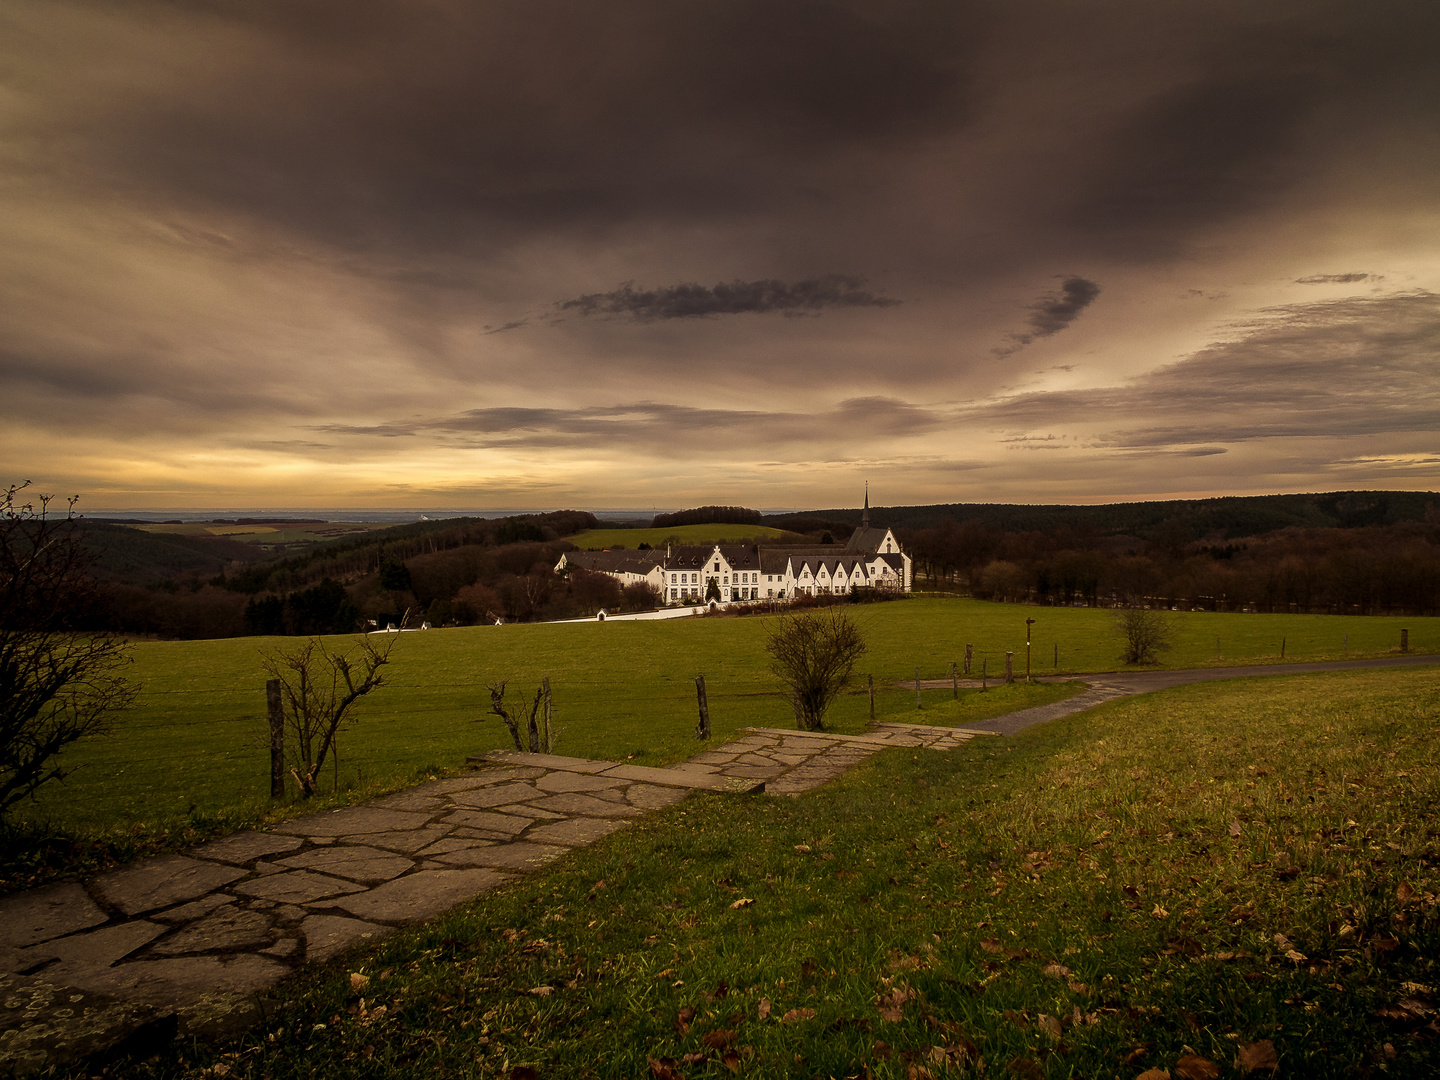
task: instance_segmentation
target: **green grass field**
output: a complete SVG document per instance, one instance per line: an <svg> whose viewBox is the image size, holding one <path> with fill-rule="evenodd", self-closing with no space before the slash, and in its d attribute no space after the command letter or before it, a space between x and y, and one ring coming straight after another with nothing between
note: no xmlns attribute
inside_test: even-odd
<svg viewBox="0 0 1440 1080"><path fill-rule="evenodd" d="M746 725L788 725L792 722L763 652L767 619L751 618L456 628L396 636L386 685L365 703L341 742L341 783L387 782L422 771L458 766L466 754L504 745L504 731L489 709L488 683L509 678L512 698L531 694L544 675L552 680L561 751L580 756L644 756L652 763L668 763L693 753L694 675L704 672L717 740ZM258 798L268 772L263 713L263 656L287 647L282 637L188 642L144 642L136 644L134 674L143 691L112 737L75 746L69 757L85 766L66 787L47 792L40 805L58 821L79 825L183 817L191 804L214 809ZM859 669L877 680L879 718L963 722L947 691L926 691L933 707L916 714L912 691L892 684L914 677L943 678L969 642L975 646L973 669L998 677L1009 649L1023 672L1025 618L1033 617L1032 671L1041 675L1112 670L1120 647L1108 613L1085 609L1039 609L971 601L918 599L853 608L871 648ZM1406 624L1415 652L1440 649L1438 620L1184 613L1167 667L1278 661L1280 637L1287 637L1287 659L1313 660L1387 654ZM857 692L841 699L830 720L840 730L860 730L868 719L866 699ZM1025 705L992 695L986 716ZM966 690L967 716L978 719L981 694ZM1215 656L1215 637L1222 639L1221 662Z"/></svg>
<svg viewBox="0 0 1440 1080"><path fill-rule="evenodd" d="M545 1077L1067 1077L1206 1076L1272 1076L1436 1076L1440 1001L1440 830L1435 817L1440 798L1440 672L1424 668L1292 676L1195 685L1111 703L1001 740L978 739L947 753L890 749L803 798L696 796L430 923L286 983L266 1025L224 1046L181 1045L126 1075L266 1077L350 1076Z"/></svg>
<svg viewBox="0 0 1440 1080"><path fill-rule="evenodd" d="M386 684L361 704L356 722L341 735L338 768L324 771L327 798L350 802L404 785L417 777L462 767L467 755L509 745L500 721L489 714L488 683L509 678L511 700L531 696L544 675L552 679L559 754L666 764L696 753L694 675L704 673L715 741L723 741L743 726L791 726L794 720L763 653L767 619L745 618L455 628L396 636ZM189 642L137 642L133 675L142 688L135 707L119 718L113 736L75 744L62 760L78 767L64 785L51 784L14 816L29 823L119 843L120 856L254 823L294 808L270 807L262 658L288 645L281 637ZM1001 690L926 690L924 710L915 711L913 690L900 684L920 668L922 678L942 678L972 643L976 675L984 662L993 679L1003 670L1004 651L1015 651L1017 671L1023 671L1025 618L1034 617L1033 671L1066 675L1113 669L1120 647L1109 613L1086 609L1041 609L953 599L913 599L851 608L871 647L858 670L877 681L877 718L962 725L1073 694L1075 686L1014 686ZM1169 667L1277 661L1281 636L1287 637L1287 660L1388 654L1407 626L1413 651L1440 651L1440 620L1185 613ZM828 720L839 731L859 731L868 723L867 698L860 688L840 699ZM1221 638L1223 660L1216 661L1214 638Z"/></svg>
<svg viewBox="0 0 1440 1080"><path fill-rule="evenodd" d="M674 539L685 545L775 540L786 535L782 530L764 526L735 524L702 524L655 529L598 529L584 531L568 538L574 544L581 549L596 550L621 546L634 550L642 543L648 543L653 547L663 548L667 541Z"/></svg>

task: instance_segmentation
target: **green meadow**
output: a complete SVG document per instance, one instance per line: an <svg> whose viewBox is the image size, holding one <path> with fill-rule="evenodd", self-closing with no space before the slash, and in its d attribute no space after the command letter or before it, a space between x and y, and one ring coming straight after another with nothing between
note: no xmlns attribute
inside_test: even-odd
<svg viewBox="0 0 1440 1080"><path fill-rule="evenodd" d="M506 731L490 712L488 684L509 679L508 701L528 700L545 676L552 682L558 753L662 765L695 753L695 675L704 673L715 741L723 741L743 726L793 726L793 716L768 665L763 645L771 616L657 621L469 627L395 635L385 684L361 704L339 741L338 762L325 768L325 802L359 800L462 765L467 755L509 746ZM135 707L117 718L113 735L76 744L62 758L74 771L64 784L51 784L15 815L30 825L120 843L119 857L297 811L296 805L270 805L262 659L294 643L280 637L186 642L152 641L134 645L133 677L141 689ZM869 644L857 685L836 704L827 721L837 731L861 731L870 719L865 676L876 682L876 719L961 725L1062 698L1080 690L1064 677L1116 668L1120 644L1110 613L1096 610L1022 607L955 599L915 599L850 607ZM1407 627L1413 652L1440 651L1440 620L1180 613L1176 647L1165 657L1168 667L1277 662L1283 637L1288 661L1389 655ZM972 672L987 671L990 686L925 690L919 711L909 679L944 679L972 644ZM1032 617L1032 671L1061 678L1058 685L997 685L1008 650L1023 673L1026 619ZM327 638L330 648L353 648L356 638Z"/></svg>
<svg viewBox="0 0 1440 1080"><path fill-rule="evenodd" d="M1427 668L1290 676L1193 685L1111 703L1001 739L978 738L948 753L888 749L802 799L698 795L419 927L286 981L261 1027L219 1047L186 1042L125 1072L132 1076L577 1077L1043 1077L1436 1076L1440 1027L1440 863L1437 669Z"/></svg>

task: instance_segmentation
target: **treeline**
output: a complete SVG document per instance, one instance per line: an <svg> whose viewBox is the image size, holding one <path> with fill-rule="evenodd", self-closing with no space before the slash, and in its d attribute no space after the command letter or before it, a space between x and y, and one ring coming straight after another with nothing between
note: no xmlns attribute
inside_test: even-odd
<svg viewBox="0 0 1440 1080"><path fill-rule="evenodd" d="M763 517L759 511L736 506L711 505L665 514L656 515L651 522L651 528L658 528L705 524L730 524L757 525L761 523Z"/></svg>
<svg viewBox="0 0 1440 1080"><path fill-rule="evenodd" d="M949 504L871 508L873 522L900 530L916 531L937 528L946 523L979 525L1004 532L1052 532L1063 528L1091 530L1101 535L1146 537L1167 523L1178 522L1198 536L1218 535L1228 540L1266 534L1284 529L1364 528L1373 526L1440 521L1440 494L1429 492L1383 491L1353 491L1312 494L1287 494L1093 505ZM861 510L844 508L764 517L763 524L803 532L848 531L860 524Z"/></svg>
<svg viewBox="0 0 1440 1080"><path fill-rule="evenodd" d="M301 555L265 563L231 564L226 571L209 578L193 574L144 583L108 582L86 620L90 628L171 638L208 638L258 634L342 633L426 621L437 625L564 618L583 614L598 594L606 607L640 603L636 595L613 597L603 584L562 580L552 572L562 553L574 547L565 537L595 525L593 514L566 511L489 520L472 518L410 524L337 541Z"/></svg>
<svg viewBox="0 0 1440 1080"><path fill-rule="evenodd" d="M976 523L946 522L934 528L899 531L900 539L915 562L917 587L949 588L982 598L1056 605L1101 605L1143 602L1190 610L1368 614L1440 614L1440 521L1347 528L1289 528L1239 541L1215 535L1198 536L1184 520L1171 519L1154 528L1148 537L1104 536L1092 527L1007 531Z"/></svg>

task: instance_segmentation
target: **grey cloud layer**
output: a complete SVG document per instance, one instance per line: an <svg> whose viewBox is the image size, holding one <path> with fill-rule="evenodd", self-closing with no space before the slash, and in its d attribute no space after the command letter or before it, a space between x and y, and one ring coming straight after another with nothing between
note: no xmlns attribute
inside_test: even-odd
<svg viewBox="0 0 1440 1080"><path fill-rule="evenodd" d="M734 281L709 288L691 283L640 291L628 283L613 292L589 294L555 304L560 311L583 315L621 315L640 321L778 312L789 315L818 313L824 308L893 307L901 302L866 290L864 279L835 275L789 283L776 280Z"/></svg>
<svg viewBox="0 0 1440 1080"><path fill-rule="evenodd" d="M1089 434L1067 441L1053 436L1009 435L996 441L1023 449L1164 452L1188 456L1223 454L1223 445L1275 438L1354 437L1440 430L1440 380L1435 376L1434 357L1440 353L1440 295L1422 292L1374 299L1350 299L1267 311L1229 340L1208 347L1191 357L1119 386L1024 394L973 405L918 405L890 398L855 398L818 413L709 409L657 402L574 409L488 407L448 417L365 426L329 426L319 429L331 434L391 438L441 436L468 445L548 447L595 445L707 450L741 439L754 448L926 435L958 426L995 430L1084 429Z"/></svg>

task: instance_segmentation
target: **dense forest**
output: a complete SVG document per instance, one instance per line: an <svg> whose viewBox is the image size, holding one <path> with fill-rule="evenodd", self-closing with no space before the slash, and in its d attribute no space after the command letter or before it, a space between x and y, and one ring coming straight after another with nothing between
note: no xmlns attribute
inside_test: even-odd
<svg viewBox="0 0 1440 1080"><path fill-rule="evenodd" d="M916 587L1016 602L1101 605L1147 602L1180 609L1440 614L1440 496L1426 493L1358 492L1072 507L993 504L871 509L872 522L893 528L915 563ZM552 570L576 533L602 524L587 512L563 511L492 519L474 517L412 523L320 543L300 554L268 559L255 546L224 538L155 534L111 523L80 521L95 556L94 572L103 587L83 620L92 628L171 638L339 632L401 624L547 620L651 607L657 599L645 585L623 589L609 576L575 571L563 579ZM765 517L764 524L788 529L805 543L844 542L860 519L858 509ZM712 507L670 514L668 524L697 523L704 518L753 521L757 512L736 507Z"/></svg>
<svg viewBox="0 0 1440 1080"><path fill-rule="evenodd" d="M1242 539L1228 538L1221 532L1200 536L1180 517L1163 520L1144 536L1102 533L1083 524L1013 532L977 523L946 522L929 529L897 531L916 564L916 586L958 590L978 598L1065 605L1149 604L1191 610L1360 614L1440 614L1440 514L1429 521L1341 528L1288 527Z"/></svg>

